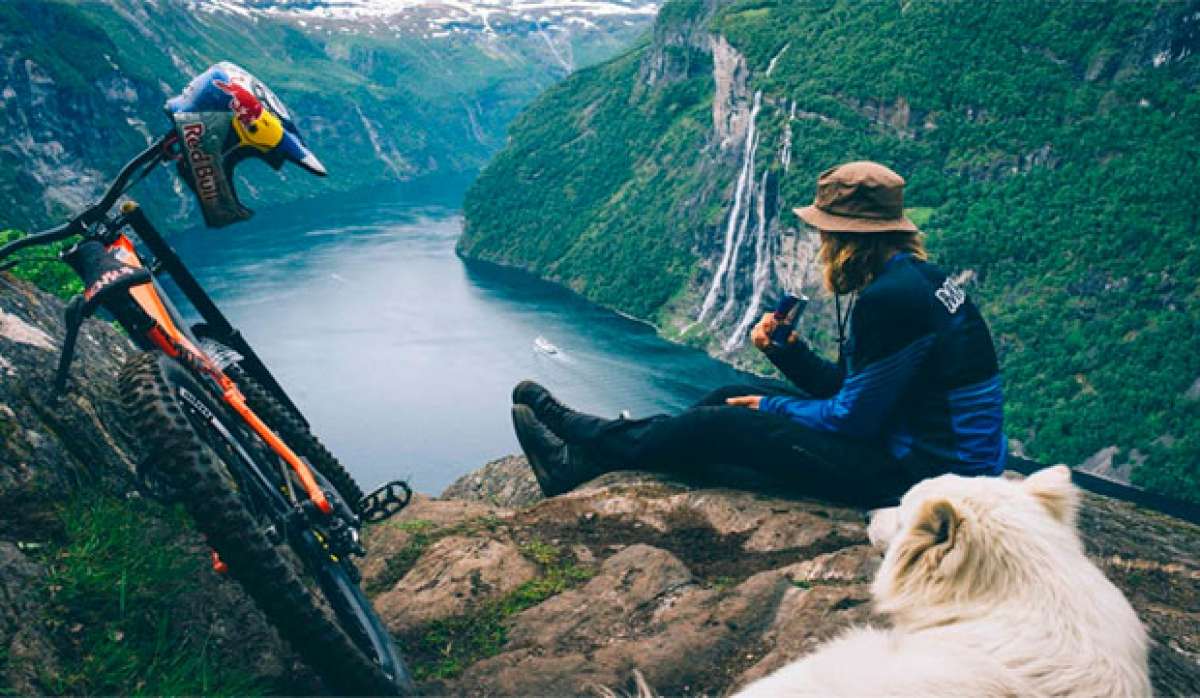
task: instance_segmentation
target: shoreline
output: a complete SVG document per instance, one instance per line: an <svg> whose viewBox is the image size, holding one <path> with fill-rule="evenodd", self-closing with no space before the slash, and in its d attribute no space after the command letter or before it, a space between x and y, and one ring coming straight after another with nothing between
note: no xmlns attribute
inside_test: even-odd
<svg viewBox="0 0 1200 698"><path fill-rule="evenodd" d="M466 265L477 265L509 273L519 274L529 279L553 286L572 296L582 302L611 313L623 319L653 330L657 337L671 344L682 348L694 350L703 354L742 373L759 379L774 380L776 376L758 372L728 360L707 350L685 342L664 333L663 328L649 320L635 316L616 308L593 300L558 281L544 277L522 266L468 255L462 252L456 243L453 254Z"/></svg>

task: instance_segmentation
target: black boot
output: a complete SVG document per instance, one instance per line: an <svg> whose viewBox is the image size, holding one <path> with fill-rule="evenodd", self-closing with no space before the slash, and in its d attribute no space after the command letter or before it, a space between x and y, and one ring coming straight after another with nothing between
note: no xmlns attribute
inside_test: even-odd
<svg viewBox="0 0 1200 698"><path fill-rule="evenodd" d="M609 470L588 456L578 447L573 447L565 443L550 431L529 406L520 404L512 406L512 417L516 435L544 495L550 497L567 492Z"/></svg>
<svg viewBox="0 0 1200 698"><path fill-rule="evenodd" d="M531 380L525 380L515 385L512 395L513 404L527 406L532 409L537 419L559 437L570 441L574 435L577 439L581 430L585 433L597 425L610 421L570 409L551 394L546 388Z"/></svg>

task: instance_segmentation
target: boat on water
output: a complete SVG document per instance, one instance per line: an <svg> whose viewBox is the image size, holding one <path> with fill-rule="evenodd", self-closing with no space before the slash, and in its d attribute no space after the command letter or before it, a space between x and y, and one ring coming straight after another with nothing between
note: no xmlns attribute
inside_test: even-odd
<svg viewBox="0 0 1200 698"><path fill-rule="evenodd" d="M549 355L555 355L560 353L559 348L542 336L538 336L533 340L534 349L541 353Z"/></svg>

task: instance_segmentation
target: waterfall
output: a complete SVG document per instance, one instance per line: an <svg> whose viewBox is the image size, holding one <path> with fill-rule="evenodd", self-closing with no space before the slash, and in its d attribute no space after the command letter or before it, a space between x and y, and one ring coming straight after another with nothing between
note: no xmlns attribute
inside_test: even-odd
<svg viewBox="0 0 1200 698"><path fill-rule="evenodd" d="M790 43L788 43L773 57L769 64L766 74L769 77L773 72L782 56L787 52L790 47Z"/></svg>
<svg viewBox="0 0 1200 698"><path fill-rule="evenodd" d="M761 201L762 193L754 184L754 173L753 165L750 171L750 188L748 197L743 208L743 212L733 244L730 262L725 279L725 301L720 311L711 321L710 326L714 328L724 321L732 311L737 299L736 291L738 263L742 246L746 240L751 218L752 207L757 198ZM761 139L756 137L749 162L754 162Z"/></svg>
<svg viewBox="0 0 1200 698"><path fill-rule="evenodd" d="M770 275L772 258L770 253L768 220L766 208L766 190L769 172L764 172L758 189L756 214L757 222L755 237L755 264L752 279L752 291L747 310L736 328L724 345L725 351L731 351L742 344L751 326L757 318Z"/></svg>
<svg viewBox="0 0 1200 698"><path fill-rule="evenodd" d="M792 125L796 117L797 103L792 101L788 118L786 123L783 137L783 141L780 152L780 163L785 173L790 171L790 166L792 155L793 136Z"/></svg>
<svg viewBox="0 0 1200 698"><path fill-rule="evenodd" d="M754 160L757 144L756 121L761 105L762 92L758 91L755 95L753 105L750 114L742 165L736 187L734 201L730 214L725 237L723 254L713 278L712 283L704 299L696 323L702 322L714 306L721 288L722 282L730 268L736 249L734 242L742 217L743 203L748 187L752 187Z"/></svg>
<svg viewBox="0 0 1200 698"><path fill-rule="evenodd" d="M563 68L568 74L574 71L573 57L570 61L561 54L551 38L544 29L540 20L537 24L537 32L543 38L547 45L549 50L554 58ZM570 50L571 46L568 41L566 48Z"/></svg>

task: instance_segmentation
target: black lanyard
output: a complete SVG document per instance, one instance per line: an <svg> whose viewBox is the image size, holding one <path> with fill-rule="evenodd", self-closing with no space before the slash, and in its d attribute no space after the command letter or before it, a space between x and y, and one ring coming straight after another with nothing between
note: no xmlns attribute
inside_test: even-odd
<svg viewBox="0 0 1200 698"><path fill-rule="evenodd" d="M835 309L837 322L838 342L838 349L839 361L844 357L844 348L846 341L846 331L849 325L850 316L857 298L857 293L850 294L850 300L843 314L840 300L841 296L835 293L834 297L835 301Z"/></svg>

